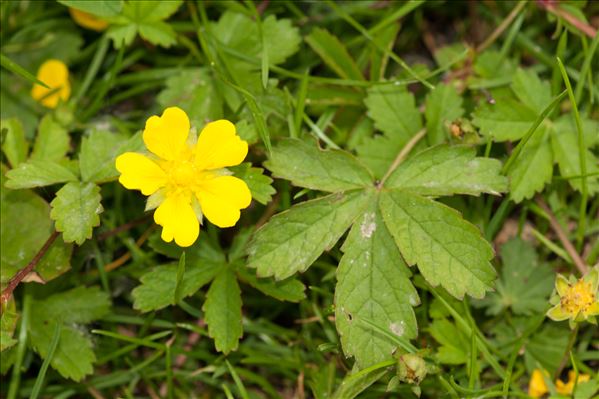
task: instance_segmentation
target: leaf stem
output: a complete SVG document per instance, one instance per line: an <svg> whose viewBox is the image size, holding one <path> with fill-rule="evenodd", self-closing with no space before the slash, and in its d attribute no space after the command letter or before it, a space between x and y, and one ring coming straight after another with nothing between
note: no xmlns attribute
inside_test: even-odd
<svg viewBox="0 0 599 399"><path fill-rule="evenodd" d="M552 228L558 237L567 252L571 258L575 265L582 275L586 275L588 268L584 261L581 257L576 250L574 246L569 240L566 234L557 220L555 216L550 209L543 199L539 197L536 202L546 215Z"/></svg>
<svg viewBox="0 0 599 399"><path fill-rule="evenodd" d="M399 153L383 177L377 185L377 189L381 189L386 181L390 176L406 157L409 153L415 146L426 134L426 129L423 128L412 137L406 144Z"/></svg>
<svg viewBox="0 0 599 399"><path fill-rule="evenodd" d="M42 247L30 262L25 267L21 269L11 278L6 287L2 292L0 299L1 306L0 309L0 314L1 314L5 304L8 302L13 292L20 283L36 266L42 258L59 235L58 231L54 231L47 240Z"/></svg>

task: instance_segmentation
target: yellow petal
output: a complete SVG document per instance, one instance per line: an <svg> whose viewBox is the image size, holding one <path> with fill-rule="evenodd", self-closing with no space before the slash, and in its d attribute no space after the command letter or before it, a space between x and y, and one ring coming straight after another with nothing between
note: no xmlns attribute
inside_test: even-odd
<svg viewBox="0 0 599 399"><path fill-rule="evenodd" d="M131 152L127 152L117 157L116 162L116 168L121 174L119 181L122 185L128 189L135 189L139 190L145 195L151 195L166 184L167 178L165 173L154 161L141 154Z"/></svg>
<svg viewBox="0 0 599 399"><path fill-rule="evenodd" d="M73 8L69 7L69 12L73 20L79 25L85 28L97 31L99 32L105 30L108 26L108 22L95 16L95 15Z"/></svg>
<svg viewBox="0 0 599 399"><path fill-rule="evenodd" d="M58 104L60 100L65 101L70 97L71 89L69 81L69 72L67 67L61 60L51 59L44 62L39 68L37 74L37 79L45 83L50 89L44 87L38 84L34 84L31 93L32 98L39 102L46 107L51 108L55 108Z"/></svg>
<svg viewBox="0 0 599 399"><path fill-rule="evenodd" d="M568 280L563 275L559 274L558 274L556 278L555 284L556 290L559 296L564 296L568 290L569 284Z"/></svg>
<svg viewBox="0 0 599 399"><path fill-rule="evenodd" d="M547 311L547 316L553 320L556 321L560 321L565 320L573 316L573 315L568 313L564 311L560 304L558 304Z"/></svg>
<svg viewBox="0 0 599 399"><path fill-rule="evenodd" d="M535 369L532 374L529 384L528 391L528 395L534 398L539 398L543 396L548 391L543 375L542 371L538 369Z"/></svg>
<svg viewBox="0 0 599 399"><path fill-rule="evenodd" d="M244 181L233 176L220 176L203 182L200 190L195 192L201 207L203 215L212 223L220 227L229 227L234 226L239 219L240 215L240 210L248 207L251 201L251 194L249 189Z"/></svg>
<svg viewBox="0 0 599 399"><path fill-rule="evenodd" d="M599 316L599 302L597 301L596 301L592 303L584 312L585 317Z"/></svg>
<svg viewBox="0 0 599 399"><path fill-rule="evenodd" d="M181 109L177 107L171 107L166 109L160 117L156 116L152 116L147 120L143 134L143 138L146 146L151 152L163 159L168 160L174 160L181 156L181 154L187 147L186 143L190 128L190 123L187 114Z"/></svg>
<svg viewBox="0 0 599 399"><path fill-rule="evenodd" d="M163 227L161 238L168 243L174 239L176 244L182 247L187 247L192 245L196 240L199 235L199 222L190 204L191 199L184 196L170 196L158 207L154 214L154 218L155 222Z"/></svg>
<svg viewBox="0 0 599 399"><path fill-rule="evenodd" d="M237 135L235 127L232 123L226 120L217 120L206 125L199 135L195 150L195 164L200 169L208 170L217 169L240 164L246 157L248 150L248 144Z"/></svg>

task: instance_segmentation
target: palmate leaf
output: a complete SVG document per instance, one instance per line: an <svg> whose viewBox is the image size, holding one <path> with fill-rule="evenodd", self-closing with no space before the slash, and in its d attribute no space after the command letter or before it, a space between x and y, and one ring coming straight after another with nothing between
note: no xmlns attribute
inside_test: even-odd
<svg viewBox="0 0 599 399"><path fill-rule="evenodd" d="M440 363L447 364L463 364L467 363L471 344L470 339L451 322L447 319L435 319L429 327L429 331L435 340L441 344L437 351L436 356Z"/></svg>
<svg viewBox="0 0 599 399"><path fill-rule="evenodd" d="M360 324L360 320L367 319L392 333L408 339L415 338L417 334L416 321L412 307L419 304L418 294L409 280L410 273L381 217L374 201L368 210L357 219L342 247L344 253L337 270L337 283L335 291L336 326L346 355L355 357L359 369L390 358L396 349L393 342Z"/></svg>
<svg viewBox="0 0 599 399"><path fill-rule="evenodd" d="M226 354L233 350L237 349L239 340L243 334L241 306L241 292L234 273L230 268L224 267L213 281L206 295L206 300L202 308L205 313L205 319L208 326L209 335L214 339L216 349Z"/></svg>
<svg viewBox="0 0 599 399"><path fill-rule="evenodd" d="M21 163L15 168L6 173L7 180L5 184L6 188L17 189L40 187L66 182L73 182L77 180L77 176L68 168L57 162L34 160Z"/></svg>
<svg viewBox="0 0 599 399"><path fill-rule="evenodd" d="M29 148L29 145L25 137L23 126L19 119L15 118L6 119L0 120L0 132L2 132L2 150L6 156L12 167L15 167L26 160Z"/></svg>
<svg viewBox="0 0 599 399"><path fill-rule="evenodd" d="M555 275L550 267L539 263L534 247L520 239L516 238L509 241L501 247L502 268L500 277L496 285L497 292L490 294L480 302L487 307L487 312L492 315L496 315L509 307L517 315L531 315L544 312L547 306L549 295L553 288Z"/></svg>
<svg viewBox="0 0 599 399"><path fill-rule="evenodd" d="M489 261L495 253L475 226L461 218L458 212L425 196L440 196L458 194L478 195L486 192L496 194L506 190L507 179L499 175L501 164L496 160L476 157L474 149L461 146L438 146L418 153L399 166L382 187L376 187L353 157L340 151L321 151L302 142L286 140L273 150L273 157L267 165L275 175L292 180L296 185L324 191L342 191L299 204L275 216L256 232L249 246L248 266L257 269L258 276L274 276L280 280L307 269L324 250L334 245L347 229L353 225L342 249L344 253L339 266L336 294L336 321L344 352L355 357L358 367L366 367L391 356L395 344L372 332L357 320L363 320L407 338L415 337L417 330L411 306L418 305L418 297L409 280L409 272L405 267L404 258L410 266L415 264L431 285L441 285L453 296L461 299L465 293L480 298L491 288L496 273ZM340 171L337 175L329 173L330 168Z"/></svg>
<svg viewBox="0 0 599 399"><path fill-rule="evenodd" d="M466 292L473 297L482 298L487 290L491 289L496 273L490 262L494 254L491 246L482 238L478 229L473 225L462 219L457 211L437 202L406 191L394 190L381 193L380 205L383 218L408 265L418 265L419 270L428 282L434 286L441 284L449 293L458 298L462 298Z"/></svg>
<svg viewBox="0 0 599 399"><path fill-rule="evenodd" d="M274 281L271 279L263 279L257 278L254 272L244 267L240 267L236 269L237 277L243 282L255 288L265 294L281 301L298 302L305 298L305 287L299 280L291 278L280 281Z"/></svg>
<svg viewBox="0 0 599 399"><path fill-rule="evenodd" d="M339 39L324 29L319 28L315 28L305 39L308 44L323 60L326 65L334 71L341 78L346 79L363 80L364 78L359 68L343 44L339 40Z"/></svg>
<svg viewBox="0 0 599 399"><path fill-rule="evenodd" d="M442 145L430 148L417 154L405 162L390 176L385 185L388 188L396 188L427 196L441 196L457 194L479 195L481 193L499 194L507 189L507 180L504 176L500 176L501 163L495 159L476 157L475 149L463 146L451 146Z"/></svg>
<svg viewBox="0 0 599 399"><path fill-rule="evenodd" d="M482 134L497 142L520 140L534 122L537 116L535 111L515 99L509 98L505 98L497 99L495 104L491 105L487 104L475 111L473 119L473 123L479 127Z"/></svg>
<svg viewBox="0 0 599 399"><path fill-rule="evenodd" d="M48 114L43 117L38 127L38 131L30 159L42 161L53 161L58 162L65 156L70 148L70 138L68 132L62 125L57 122L51 114Z"/></svg>
<svg viewBox="0 0 599 399"><path fill-rule="evenodd" d="M321 254L325 250L332 248L358 215L359 215L372 196L367 193L356 191L352 192L333 194L317 199L305 202L275 216L265 225L256 232L249 249L248 267L256 268L258 276L262 277L273 276L277 279L284 279L296 273L305 271Z"/></svg>
<svg viewBox="0 0 599 399"><path fill-rule="evenodd" d="M577 134L572 130L555 130L551 136L551 144L555 158L558 164L561 175L567 177L582 176L580 164L580 155L578 149L578 143ZM599 177L595 174L599 171L599 159L590 151L586 149L585 154L586 160L586 173L596 175L587 177L587 187L588 193L593 194L599 192ZM580 178L572 178L568 180L572 188L582 193L582 182Z"/></svg>
<svg viewBox="0 0 599 399"><path fill-rule="evenodd" d="M246 162L236 166L227 168L237 177L245 181L249 188L253 199L264 205L270 202L271 198L277 192L272 186L272 178L264 174L264 169L260 168L252 167L250 162Z"/></svg>

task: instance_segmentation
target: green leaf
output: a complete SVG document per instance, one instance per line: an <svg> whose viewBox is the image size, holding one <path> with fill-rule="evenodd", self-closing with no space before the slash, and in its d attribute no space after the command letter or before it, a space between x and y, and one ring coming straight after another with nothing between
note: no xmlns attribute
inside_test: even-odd
<svg viewBox="0 0 599 399"><path fill-rule="evenodd" d="M355 373L348 374L344 379L332 397L332 399L353 399L381 378L387 373L386 369L376 369L356 377Z"/></svg>
<svg viewBox="0 0 599 399"><path fill-rule="evenodd" d="M91 238L93 227L100 225L99 215L103 210L101 202L100 188L92 183L71 182L62 187L56 194L56 198L51 203L52 209L50 215L52 219L56 221L56 230L63 233L64 242L74 242L80 245L87 239Z"/></svg>
<svg viewBox="0 0 599 399"><path fill-rule="evenodd" d="M514 238L501 247L502 268L500 277L496 284L497 293L491 293L480 302L487 308L487 314L496 315L510 307L514 314L523 315L531 315L545 312L548 305L548 300L553 288L555 276L551 268L544 264L539 264L534 247L528 243L518 238Z"/></svg>
<svg viewBox="0 0 599 399"><path fill-rule="evenodd" d="M562 326L552 325L547 326L532 336L524 346L524 354L527 367L530 370L537 369L539 365L551 374L558 368L562 360L568 344L568 338L570 331Z"/></svg>
<svg viewBox="0 0 599 399"><path fill-rule="evenodd" d="M542 112L552 100L550 84L546 81L541 81L536 73L531 70L525 70L518 68L513 78L513 82L511 87L513 92L519 100L538 115L542 113Z"/></svg>
<svg viewBox="0 0 599 399"><path fill-rule="evenodd" d="M320 150L314 142L305 142L295 139L284 139L273 150L270 160L265 163L266 167L277 177L289 180L295 185L312 189L331 192L338 192L373 186L373 178L369 171L353 156L348 152L340 150Z"/></svg>
<svg viewBox="0 0 599 399"><path fill-rule="evenodd" d="M248 267L256 268L258 277L274 276L279 280L284 279L291 276L297 272L303 272L318 258L323 251L332 248L352 222L359 215L370 198L367 193L356 192L341 194L334 194L299 204L275 216L257 231L249 247Z"/></svg>
<svg viewBox="0 0 599 399"><path fill-rule="evenodd" d="M79 165L82 179L87 182L93 182L98 183L110 181L117 178L119 174L115 166L115 160L118 155L128 151L142 150L143 146L141 134L137 134L128 139L121 135L112 133L107 131L94 130L88 135L83 137L79 157Z"/></svg>
<svg viewBox="0 0 599 399"><path fill-rule="evenodd" d="M53 295L45 299L34 300L31 306L31 315L29 327L30 344L43 359L47 356L57 323L63 324L58 346L51 361L51 366L64 377L79 381L85 376L93 373L93 362L96 360L91 340L76 323L88 323L104 316L109 310L110 303L108 295L95 287L89 288L79 287L69 291Z"/></svg>
<svg viewBox="0 0 599 399"><path fill-rule="evenodd" d="M314 28L310 34L304 39L314 51L323 59L324 63L336 73L340 77L344 79L364 80L362 73L352 57L348 52L345 46L340 42L338 38L324 29L318 28Z"/></svg>
<svg viewBox="0 0 599 399"><path fill-rule="evenodd" d="M40 187L67 182L73 182L77 180L77 176L68 168L56 162L36 160L31 160L19 164L16 168L12 169L6 173L7 180L5 186L11 189L19 189Z"/></svg>
<svg viewBox="0 0 599 399"><path fill-rule="evenodd" d="M357 368L362 369L392 358L397 346L387 338L359 324L359 320L366 319L391 333L409 339L417 337L417 324L412 307L419 304L418 294L410 282L410 272L402 259L395 243L384 223L374 202L368 211L364 212L356 221L342 247L344 253L337 270L337 284L335 290L335 320L345 355L355 357Z"/></svg>
<svg viewBox="0 0 599 399"><path fill-rule="evenodd" d="M111 20L111 26L107 32L108 37L112 39L116 48L120 48L123 45L130 45L138 32L145 40L154 44L169 47L176 42L176 34L171 26L162 21L166 19L176 12L182 3L180 0L164 1L137 0L135 1L129 1L124 3L122 13Z"/></svg>
<svg viewBox="0 0 599 399"><path fill-rule="evenodd" d="M161 91L157 97L158 103L163 107L171 106L175 104L187 113L193 125L200 131L207 121L221 119L223 116L223 98L213 79L212 73L206 68L195 68L191 69L184 69L166 79L166 87Z"/></svg>
<svg viewBox="0 0 599 399"><path fill-rule="evenodd" d="M18 316L16 310L15 301L11 298L7 304L2 306L2 313L0 321L0 352L5 350L11 347L18 342L13 338L14 330L15 332Z"/></svg>
<svg viewBox="0 0 599 399"><path fill-rule="evenodd" d="M261 279L256 276L253 271L249 271L246 267L239 267L236 271L240 280L267 295L281 301L299 302L305 298L305 286L299 280L291 278L280 281L275 281L272 279Z"/></svg>
<svg viewBox="0 0 599 399"><path fill-rule="evenodd" d="M261 57L263 44L258 33L258 27L255 21L246 15L227 10L213 27L211 31L216 40L224 45L258 61ZM277 20L274 15L270 15L262 21L262 33L268 56L268 62L270 66L279 64L298 51L301 39L298 29L292 26L291 20L285 19ZM242 65L242 69L259 69L259 63Z"/></svg>
<svg viewBox="0 0 599 399"><path fill-rule="evenodd" d="M29 147L28 143L25 138L23 127L19 119L15 118L5 119L0 121L0 130L2 133L2 150L13 168L18 166L22 162L26 161Z"/></svg>
<svg viewBox="0 0 599 399"><path fill-rule="evenodd" d="M506 141L512 141L521 139L537 118L536 112L516 100L509 98L496 99L496 104L492 105L488 104L476 110L474 114L473 123L480 128L482 134L497 142Z"/></svg>
<svg viewBox="0 0 599 399"><path fill-rule="evenodd" d="M492 247L481 236L477 227L462 219L458 212L453 209L429 199L404 191L381 192L380 206L384 221L395 240L404 258L409 266L417 264L420 271L427 281L434 286L441 284L450 294L461 299L465 293L477 298L482 298L486 292L492 288L496 273L489 261L494 255Z"/></svg>
<svg viewBox="0 0 599 399"><path fill-rule="evenodd" d="M582 176L580 165L580 155L578 149L578 141L576 132L568 130L555 130L551 136L551 143L555 159L558 164L561 176L569 177L574 176ZM589 194L593 194L599 192L599 177L597 174L599 171L599 161L590 150L585 150L586 162L586 170L587 174L596 174L587 178L587 189ZM578 179L569 179L568 181L571 187L582 193L582 182L579 177Z"/></svg>
<svg viewBox="0 0 599 399"><path fill-rule="evenodd" d="M394 171L386 182L385 187L392 188L399 188L417 194L428 196L446 196L458 194L478 195L482 193L498 194L507 190L507 179L499 174L501 169L501 163L497 160L490 158L476 157L476 149L463 146L453 146L441 145L424 150L403 163Z"/></svg>
<svg viewBox="0 0 599 399"><path fill-rule="evenodd" d="M465 364L469 361L470 345L470 339L466 336L452 323L446 319L436 319L429 325L429 332L435 340L442 345L437 350L436 357L440 363L456 365L461 364Z"/></svg>
<svg viewBox="0 0 599 399"><path fill-rule="evenodd" d="M536 192L541 192L546 183L550 182L553 174L553 155L548 137L549 129L546 125L541 125L524 147L510 168L508 172L510 184L510 197L514 202L518 203L525 199L531 199Z"/></svg>
<svg viewBox="0 0 599 399"><path fill-rule="evenodd" d="M205 313L205 319L208 326L209 336L213 338L215 342L215 346L217 350L226 354L237 349L239 341L243 333L241 308L242 304L241 299L241 292L234 273L228 267L221 270L212 283L206 295L206 300L202 308Z"/></svg>
<svg viewBox="0 0 599 399"><path fill-rule="evenodd" d="M123 7L123 0L96 0L92 1L86 0L58 0L59 3L72 8L92 14L99 17L112 17L120 13Z"/></svg>
<svg viewBox="0 0 599 399"><path fill-rule="evenodd" d="M449 133L448 124L462 116L464 111L462 107L462 98L458 93L455 87L451 85L439 84L426 96L426 105L425 112L428 141L430 145L440 144L448 141Z"/></svg>
<svg viewBox="0 0 599 399"><path fill-rule="evenodd" d="M133 307L138 310L145 312L161 309L170 305L175 305L175 292L177 277L178 264L171 264L156 267L144 274L140 279L142 284L137 287L131 292L134 299ZM194 294L203 286L210 282L214 277L225 265L206 261L197 261L193 263L188 260L184 274L180 284L179 291L180 298L184 298Z"/></svg>
<svg viewBox="0 0 599 399"><path fill-rule="evenodd" d="M42 118L38 127L38 131L32 152L30 158L31 160L48 161L53 161L57 162L64 158L70 148L70 138L66 129L54 119L51 114L48 114Z"/></svg>
<svg viewBox="0 0 599 399"><path fill-rule="evenodd" d="M15 191L3 189L0 204L1 211L0 236L1 249L0 282L4 284L19 270L27 265L42 247L53 231L53 224L49 216L50 209L47 202L30 190Z"/></svg>
<svg viewBox="0 0 599 399"><path fill-rule="evenodd" d="M405 145L422 127L422 122L420 113L415 105L414 96L404 88L390 85L374 86L368 90L368 95L365 101L369 116L374 122L377 129L383 132L382 136L376 136L367 139L356 148L361 160L375 173L376 177L382 177L399 152Z"/></svg>
<svg viewBox="0 0 599 399"><path fill-rule="evenodd" d="M264 205L270 202L276 191L271 185L273 180L268 176L264 175L264 169L252 167L250 162L248 162L232 167L227 168L233 172L235 176L245 181L251 192L253 199Z"/></svg>

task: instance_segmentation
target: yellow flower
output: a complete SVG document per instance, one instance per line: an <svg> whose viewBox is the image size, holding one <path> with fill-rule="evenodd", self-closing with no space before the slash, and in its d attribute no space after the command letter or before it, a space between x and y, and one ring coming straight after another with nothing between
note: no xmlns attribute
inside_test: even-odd
<svg viewBox="0 0 599 399"><path fill-rule="evenodd" d="M548 393L549 391L544 380L549 378L549 374L544 370L535 369L532 374L529 384L528 395L534 398L539 398ZM576 373L571 370L568 374L569 378L567 384L558 378L555 383L555 389L559 394L567 396L572 394L574 388L576 377ZM590 380L590 376L586 374L579 374L576 384Z"/></svg>
<svg viewBox="0 0 599 399"><path fill-rule="evenodd" d="M65 101L70 97L71 89L69 81L69 72L67 67L62 61L54 59L49 59L40 66L37 73L37 79L45 83L50 89L44 87L38 84L34 84L31 93L32 97L46 107L51 108L55 108L58 104L60 100Z"/></svg>
<svg viewBox="0 0 599 399"><path fill-rule="evenodd" d="M547 316L554 320L559 321L569 319L572 327L574 322L587 320L592 323L596 322L594 316L599 315L598 287L599 273L599 268L597 266L578 281L571 277L570 280L561 275L557 275L555 286L557 294L552 297L551 301L554 306L547 312Z"/></svg>
<svg viewBox="0 0 599 399"><path fill-rule="evenodd" d="M69 8L69 12L73 20L79 25L85 28L100 32L104 30L108 27L108 22L95 16L95 15L73 8Z"/></svg>
<svg viewBox="0 0 599 399"><path fill-rule="evenodd" d="M576 383L576 373L571 370L568 374L568 382L564 383L560 380L556 380L556 390L559 394L568 396L572 394L574 387L575 383L580 384L581 382L590 381L590 375L586 374L579 374L578 378Z"/></svg>
<svg viewBox="0 0 599 399"><path fill-rule="evenodd" d="M528 391L528 395L534 398L539 398L548 392L548 389L545 382L544 378L543 371L539 370L540 369L535 369L532 374L529 384ZM549 373L545 372L545 378L548 378L548 374Z"/></svg>
<svg viewBox="0 0 599 399"><path fill-rule="evenodd" d="M190 134L190 124L187 114L178 107L166 108L161 117L153 116L147 120L143 134L143 139L148 150L152 153L147 156L138 153L128 152L121 155L116 159L116 168L121 174L119 180L122 185L129 189L136 189L149 196L147 209L157 208L154 214L154 221L163 227L161 238L168 243L174 239L179 246L186 247L192 245L199 235L199 226L203 216L218 227L230 227L235 225L240 216L240 210L248 207L251 201L251 194L245 182L231 175L225 167L239 165L247 155L248 145L236 133L235 126L227 120L219 120L206 124L196 141Z"/></svg>

